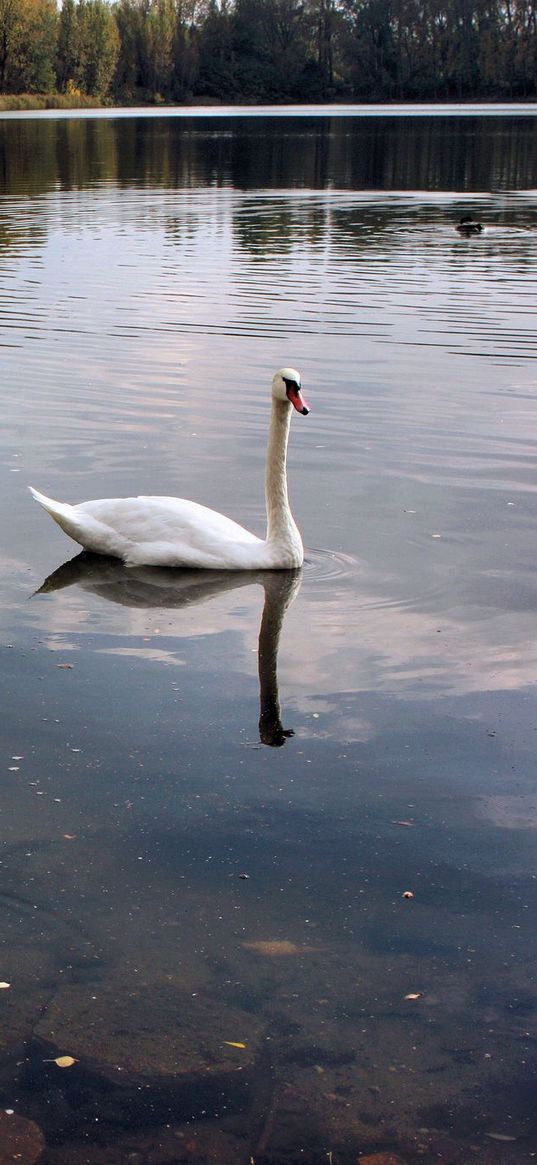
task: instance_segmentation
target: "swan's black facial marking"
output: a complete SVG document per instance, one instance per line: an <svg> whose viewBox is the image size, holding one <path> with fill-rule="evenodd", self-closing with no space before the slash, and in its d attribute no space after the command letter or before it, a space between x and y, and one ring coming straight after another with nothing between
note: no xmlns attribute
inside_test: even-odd
<svg viewBox="0 0 537 1165"><path fill-rule="evenodd" d="M309 409L305 404L301 396L301 386L299 382L293 379L283 377L286 388L286 392L288 399L295 409L302 415L308 415Z"/></svg>

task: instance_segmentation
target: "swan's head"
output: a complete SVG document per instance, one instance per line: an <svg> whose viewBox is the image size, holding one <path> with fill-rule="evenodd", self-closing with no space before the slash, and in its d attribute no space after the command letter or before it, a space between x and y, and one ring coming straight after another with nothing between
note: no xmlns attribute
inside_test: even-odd
<svg viewBox="0 0 537 1165"><path fill-rule="evenodd" d="M300 375L295 369L286 367L281 369L274 375L272 383L272 394L275 399L282 401L289 401L298 412L303 415L308 415L309 409L302 398L301 391L301 380Z"/></svg>

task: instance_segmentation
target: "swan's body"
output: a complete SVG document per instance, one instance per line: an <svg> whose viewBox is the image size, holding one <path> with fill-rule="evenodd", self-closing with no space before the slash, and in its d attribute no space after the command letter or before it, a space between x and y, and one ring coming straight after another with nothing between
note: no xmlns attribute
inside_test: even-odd
<svg viewBox="0 0 537 1165"><path fill-rule="evenodd" d="M296 568L303 563L303 544L289 507L286 474L286 454L292 406L304 416L308 411L300 395L300 376L294 369L284 368L274 375L272 386L272 413L267 454L265 487L267 516L267 534L265 540L259 538L226 516L197 503L181 498L144 496L88 501L74 506L53 501L31 488L33 495L67 534L87 550L121 559L128 565L141 565L240 570Z"/></svg>
<svg viewBox="0 0 537 1165"><path fill-rule="evenodd" d="M457 231L464 235L480 234L484 229L481 223L474 219L471 215L467 215L460 219L460 220L456 227Z"/></svg>

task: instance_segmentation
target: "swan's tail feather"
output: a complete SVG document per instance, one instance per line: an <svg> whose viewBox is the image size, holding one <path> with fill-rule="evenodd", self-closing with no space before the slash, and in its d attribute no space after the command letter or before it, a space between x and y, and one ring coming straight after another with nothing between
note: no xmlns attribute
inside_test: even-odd
<svg viewBox="0 0 537 1165"><path fill-rule="evenodd" d="M68 504L58 502L49 498L30 486L29 489L35 500L39 502L44 508L58 524L62 525L64 520L69 520L70 513L73 511L73 507Z"/></svg>
<svg viewBox="0 0 537 1165"><path fill-rule="evenodd" d="M71 532L79 525L74 509L71 505L65 503L61 503L49 498L30 486L30 491L35 500L39 502L42 506L65 532L76 539L76 535Z"/></svg>
<svg viewBox="0 0 537 1165"><path fill-rule="evenodd" d="M130 545L125 538L119 539L116 533L101 522L86 513L82 514L78 512L77 508L67 503L61 503L49 498L33 488L29 487L31 494L42 506L67 535L84 548L94 552L116 556L123 557L124 546Z"/></svg>

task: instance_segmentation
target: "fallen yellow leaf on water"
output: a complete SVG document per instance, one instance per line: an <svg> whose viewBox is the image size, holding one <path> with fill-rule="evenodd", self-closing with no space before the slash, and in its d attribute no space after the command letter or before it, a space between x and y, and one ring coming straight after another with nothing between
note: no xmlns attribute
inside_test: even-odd
<svg viewBox="0 0 537 1165"><path fill-rule="evenodd" d="M402 1159L395 1154L382 1152L382 1153L367 1155L360 1155L358 1158L359 1165L403 1165Z"/></svg>
<svg viewBox="0 0 537 1165"><path fill-rule="evenodd" d="M7 989L11 987L11 983L7 982L0 982L0 989Z"/></svg>
<svg viewBox="0 0 537 1165"><path fill-rule="evenodd" d="M242 1042L228 1041L227 1040L223 1042L228 1046L229 1046L240 1049L245 1049L247 1045L246 1044Z"/></svg>
<svg viewBox="0 0 537 1165"><path fill-rule="evenodd" d="M268 941L243 942L242 946L259 954L274 957L287 956L313 952L316 948L309 946L302 946L294 943L288 940L272 940Z"/></svg>
<svg viewBox="0 0 537 1165"><path fill-rule="evenodd" d="M63 1055L55 1058L53 1062L60 1068L67 1068L73 1066L77 1061L75 1058L69 1055Z"/></svg>

